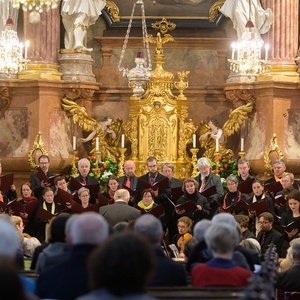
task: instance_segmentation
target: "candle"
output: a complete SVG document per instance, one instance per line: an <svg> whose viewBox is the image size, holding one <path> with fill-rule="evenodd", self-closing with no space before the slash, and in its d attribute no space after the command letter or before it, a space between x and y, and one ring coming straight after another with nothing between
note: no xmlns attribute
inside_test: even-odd
<svg viewBox="0 0 300 300"><path fill-rule="evenodd" d="M27 40L25 43L25 54L24 57L26 61L27 58L27 53L29 45L29 41Z"/></svg>
<svg viewBox="0 0 300 300"><path fill-rule="evenodd" d="M193 148L196 148L196 134L193 134Z"/></svg>
<svg viewBox="0 0 300 300"><path fill-rule="evenodd" d="M124 148L125 146L125 136L123 133L121 136L121 148Z"/></svg>
<svg viewBox="0 0 300 300"><path fill-rule="evenodd" d="M99 151L99 137L96 137L96 151Z"/></svg>
<svg viewBox="0 0 300 300"><path fill-rule="evenodd" d="M217 137L216 142L216 152L219 152L219 140Z"/></svg>
<svg viewBox="0 0 300 300"><path fill-rule="evenodd" d="M23 58L23 43L20 43L20 60L24 59Z"/></svg>
<svg viewBox="0 0 300 300"><path fill-rule="evenodd" d="M236 43L232 43L232 55L231 59L234 60L235 52Z"/></svg>
<svg viewBox="0 0 300 300"><path fill-rule="evenodd" d="M77 137L73 136L73 149L75 152L76 148L76 138Z"/></svg>
<svg viewBox="0 0 300 300"><path fill-rule="evenodd" d="M265 60L268 60L268 56L269 44L266 44L265 47Z"/></svg>
<svg viewBox="0 0 300 300"><path fill-rule="evenodd" d="M244 138L241 138L241 152L244 152Z"/></svg>

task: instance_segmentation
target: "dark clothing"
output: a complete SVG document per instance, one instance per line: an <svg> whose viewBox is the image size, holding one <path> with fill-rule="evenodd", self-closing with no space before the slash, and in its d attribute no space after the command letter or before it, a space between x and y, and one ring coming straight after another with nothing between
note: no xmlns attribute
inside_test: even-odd
<svg viewBox="0 0 300 300"><path fill-rule="evenodd" d="M204 190L205 190L213 186L217 187L216 188L216 193L207 199L211 207L210 212L209 218L211 219L216 213L219 206L217 203L217 201L220 205L222 202L224 192L220 177L210 172L208 176L206 176ZM202 185L201 174L200 174L194 178L199 184L199 188Z"/></svg>
<svg viewBox="0 0 300 300"><path fill-rule="evenodd" d="M255 179L255 177L249 174L245 180L243 180L241 176L237 176L238 180L238 183L244 182L251 179Z"/></svg>
<svg viewBox="0 0 300 300"><path fill-rule="evenodd" d="M175 188L182 187L183 183L183 181L176 178L172 177L170 181L170 184L171 188Z"/></svg>
<svg viewBox="0 0 300 300"><path fill-rule="evenodd" d="M185 194L177 201L177 205L180 204L190 201L194 202L196 205L200 205L202 208L202 210L188 211L187 211L183 214L179 215L174 210L174 216L176 225L178 219L183 216L187 216L191 219L193 220L194 224L195 224L199 221L206 218L208 219L209 217L210 210L210 206L207 199L203 196L197 191L195 191L195 193L191 195L185 192Z"/></svg>
<svg viewBox="0 0 300 300"><path fill-rule="evenodd" d="M163 251L160 246L155 246L154 250L157 261L157 265L154 276L148 286L187 286L187 279L185 270L182 264L174 261L165 255Z"/></svg>
<svg viewBox="0 0 300 300"><path fill-rule="evenodd" d="M131 176L130 179L130 189L134 191L136 190L137 185L138 181L138 177L136 176ZM126 186L127 178L127 176L122 176L120 177L119 178L119 179L122 185L123 184L125 186Z"/></svg>
<svg viewBox="0 0 300 300"><path fill-rule="evenodd" d="M38 199L39 203L42 203L43 201L42 193L44 188L42 187L41 186L41 182L36 173L30 175L30 183L32 187L34 194L34 196ZM48 177L55 176L55 175L49 172L47 172L47 175ZM51 186L54 192L55 188L54 186L53 186Z"/></svg>
<svg viewBox="0 0 300 300"><path fill-rule="evenodd" d="M285 242L283 235L277 231L273 228L272 229L264 233L265 234L265 238L263 238L263 232L261 231L258 233L257 238L261 246L261 252L263 256L266 252L271 242L273 242L276 247L276 249L277 253L280 258L284 258L286 255L286 247L284 242Z"/></svg>
<svg viewBox="0 0 300 300"><path fill-rule="evenodd" d="M49 298L65 300L71 300L89 292L88 283L87 258L96 246L92 245L80 244L82 245L76 245L71 248L70 252L65 261L58 265L41 274L38 279L36 293L41 298Z"/></svg>
<svg viewBox="0 0 300 300"><path fill-rule="evenodd" d="M158 195L159 196L155 197L155 202L158 203L164 203L166 200L167 202L166 196L169 197L170 197L171 193L171 189L170 184L164 189L159 189L158 191ZM135 194L134 201L136 205L141 199L142 201L142 193L144 190L145 189L139 181L138 181ZM158 172L155 178L154 183L158 182L164 179L166 177ZM148 173L138 178L142 180L143 180L149 183L150 183L150 178L149 171Z"/></svg>
<svg viewBox="0 0 300 300"><path fill-rule="evenodd" d="M31 268L31 270L35 270L39 254L50 244L48 242L44 242L44 243L39 246L38 246L35 248L31 262L30 270Z"/></svg>
<svg viewBox="0 0 300 300"><path fill-rule="evenodd" d="M280 273L279 272L278 279L276 284L276 288L281 289L285 291L296 291L300 292L300 286L299 282L300 272L300 263L296 262L290 269L284 272Z"/></svg>
<svg viewBox="0 0 300 300"><path fill-rule="evenodd" d="M141 211L133 207L129 206L126 202L122 201L117 201L113 204L100 207L99 213L106 219L109 224L109 225L113 226L120 222L128 222L136 219L141 215Z"/></svg>
<svg viewBox="0 0 300 300"><path fill-rule="evenodd" d="M295 221L300 219L300 217L294 218L293 215L292 211L289 209L288 208L287 212L283 213L282 216L280 225L282 226L286 226ZM284 235L285 239L289 242L293 239L296 238L299 233L299 230L294 237L290 238L289 238L287 234Z"/></svg>
<svg viewBox="0 0 300 300"><path fill-rule="evenodd" d="M244 240L248 238L252 238L257 239L255 235L248 229L247 229L243 232L242 233L242 240Z"/></svg>
<svg viewBox="0 0 300 300"><path fill-rule="evenodd" d="M271 177L271 178L265 181L265 185L266 184L272 183L277 181L276 180L274 176ZM293 185L294 188L298 190L299 190L299 186L296 180L294 180Z"/></svg>
<svg viewBox="0 0 300 300"><path fill-rule="evenodd" d="M248 204L249 199L247 195L242 193L238 191L234 192L228 192L224 195L223 204L224 209L232 205L236 205L238 201L244 201ZM241 215L248 215L248 212L245 208L245 210L238 212L236 212L236 214ZM225 204L225 207L224 206Z"/></svg>

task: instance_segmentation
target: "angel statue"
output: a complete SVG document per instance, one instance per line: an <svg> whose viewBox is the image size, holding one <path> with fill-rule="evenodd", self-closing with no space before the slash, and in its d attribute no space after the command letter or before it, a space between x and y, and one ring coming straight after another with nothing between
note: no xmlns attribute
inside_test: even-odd
<svg viewBox="0 0 300 300"><path fill-rule="evenodd" d="M239 130L244 121L248 119L249 115L252 111L253 107L252 103L248 103L235 109L230 111L229 118L221 129L216 119L211 119L207 124L202 119L200 122L200 137L199 139L201 147L206 148L203 156L208 158L213 159L216 151L216 138L219 142L219 152L223 158L230 159L233 155L233 151L226 148L226 142L228 137L229 137Z"/></svg>
<svg viewBox="0 0 300 300"><path fill-rule="evenodd" d="M99 159L103 161L107 160L109 158L116 162L119 156L119 152L118 149L123 127L121 118L117 118L113 123L112 119L107 117L102 120L98 122L94 119L88 116L84 107L78 105L76 102L63 98L62 101L62 106L65 111L69 111L73 118L74 124L78 124L83 130L91 133L85 138L78 139L83 143L88 142L92 140L92 151L90 152L93 156L96 150L96 138L99 137L99 149L100 155Z"/></svg>

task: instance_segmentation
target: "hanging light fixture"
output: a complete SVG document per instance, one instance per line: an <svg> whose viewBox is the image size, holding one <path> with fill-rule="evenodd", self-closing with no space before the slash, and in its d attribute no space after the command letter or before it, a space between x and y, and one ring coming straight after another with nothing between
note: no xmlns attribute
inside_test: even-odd
<svg viewBox="0 0 300 300"><path fill-rule="evenodd" d="M22 6L23 11L32 10L34 10L40 13L42 13L44 10L48 12L50 9L54 9L58 7L58 4L59 0L12 0L13 7L19 9L21 4Z"/></svg>
<svg viewBox="0 0 300 300"><path fill-rule="evenodd" d="M133 93L137 96L141 96L145 92L144 87L146 83L150 80L151 76L150 72L152 68L151 62L147 30L144 5L143 0L138 0L134 3L130 19L125 38L118 66L118 70L122 72L124 77L125 75L133 86ZM121 67L129 37L132 25L136 4L140 5L141 9L142 21L142 31L144 52L147 54L144 56L143 52L139 51L135 59L136 66L129 70L127 68Z"/></svg>
<svg viewBox="0 0 300 300"><path fill-rule="evenodd" d="M250 79L255 80L255 76L258 74L265 73L267 68L268 60L268 54L269 46L270 45L266 44L264 54L262 54L263 50L263 42L256 32L254 30L254 25L251 19L251 9L250 0L249 1L249 19L245 26L246 30L243 34L241 40L232 44L232 52L231 59L227 59L230 63L230 70L237 75L246 76ZM264 59L261 57L264 56Z"/></svg>
<svg viewBox="0 0 300 300"><path fill-rule="evenodd" d="M25 69L26 69L27 59L27 52L29 44L28 40L25 44L25 50L22 43L20 43L16 31L12 29L14 24L10 16L9 17L6 23L5 29L1 32L0 41L0 78L17 78L17 73ZM23 57L23 49L25 54L25 57Z"/></svg>

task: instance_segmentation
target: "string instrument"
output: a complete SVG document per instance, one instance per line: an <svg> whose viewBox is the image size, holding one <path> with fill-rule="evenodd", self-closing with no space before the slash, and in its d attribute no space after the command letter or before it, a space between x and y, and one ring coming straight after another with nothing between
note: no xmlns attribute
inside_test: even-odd
<svg viewBox="0 0 300 300"><path fill-rule="evenodd" d="M183 253L185 243L190 239L192 238L192 235L190 233L186 233L184 234L180 237L179 238L177 241L177 246L180 251L180 253Z"/></svg>

